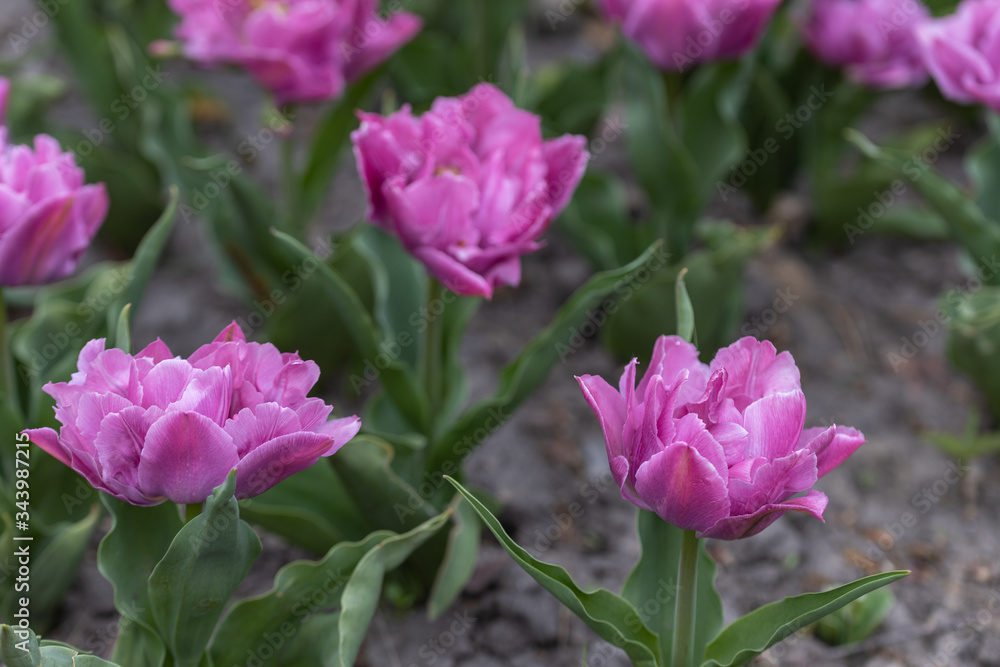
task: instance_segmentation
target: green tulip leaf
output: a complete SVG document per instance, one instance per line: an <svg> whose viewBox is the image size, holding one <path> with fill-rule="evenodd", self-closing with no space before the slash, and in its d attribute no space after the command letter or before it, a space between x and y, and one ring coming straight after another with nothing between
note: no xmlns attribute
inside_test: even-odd
<svg viewBox="0 0 1000 667"><path fill-rule="evenodd" d="M48 620L49 616L57 610L66 592L76 579L76 574L86 552L92 534L101 515L99 505L93 504L88 515L78 522L61 524L51 528L37 555L33 556L31 567L31 604L34 611L33 618L36 626L41 628L40 619Z"/></svg>
<svg viewBox="0 0 1000 667"><path fill-rule="evenodd" d="M172 541L183 525L176 507L171 502L147 508L134 506L103 494L102 500L112 516L112 527L102 540L98 548L97 561L99 571L113 585L116 610L123 618L132 620L154 634L156 629L147 586L150 574L168 551Z"/></svg>
<svg viewBox="0 0 1000 667"><path fill-rule="evenodd" d="M766 605L742 617L726 628L706 647L704 667L733 667L746 664L756 656L789 636L868 593L907 576L909 571L891 571L870 576L826 592L805 594Z"/></svg>
<svg viewBox="0 0 1000 667"><path fill-rule="evenodd" d="M454 524L450 532L444 559L438 571L428 603L428 614L433 619L443 614L459 595L472 575L475 568L481 535L482 524L472 506L460 496L456 496L451 505L454 510L452 517Z"/></svg>
<svg viewBox="0 0 1000 667"><path fill-rule="evenodd" d="M628 600L603 589L588 591L580 589L567 572L561 567L539 561L512 540L498 521L480 501L453 479L447 478L462 496L469 502L509 555L531 576L605 640L624 651L636 667L656 667L662 664L657 658L660 650L658 636L650 631L635 608Z"/></svg>
<svg viewBox="0 0 1000 667"><path fill-rule="evenodd" d="M234 496L237 474L235 468L224 483L216 488L206 501L203 513L188 522L177 534L163 558L154 568L148 582L149 598L159 633L172 656L175 667L198 667L211 637L229 599L246 576L261 550L260 540L250 526L240 519L238 504Z"/></svg>
<svg viewBox="0 0 1000 667"><path fill-rule="evenodd" d="M146 667L163 667L166 662L167 653L166 648L158 635L147 627L123 615L119 620L117 640L110 658L115 662L124 666L135 665L142 665Z"/></svg>
<svg viewBox="0 0 1000 667"><path fill-rule="evenodd" d="M574 351L575 337L580 336L578 329L595 308L614 304L623 293L633 290L631 283L640 272L648 273L653 262L666 263L661 242L657 242L631 263L616 270L597 273L578 289L560 309L547 327L530 341L518 357L502 370L495 394L471 406L436 440L428 457L425 469L431 475L456 474L459 462L481 443L482 438L476 433L493 433L508 419L510 414L545 380L553 366Z"/></svg>
<svg viewBox="0 0 1000 667"><path fill-rule="evenodd" d="M310 153L299 183L299 190L290 221L294 229L306 229L327 195L344 147L348 142L351 133L357 126L356 109L365 108L365 102L381 72L373 71L349 86L339 101L333 105L320 122L317 130L310 140Z"/></svg>
<svg viewBox="0 0 1000 667"><path fill-rule="evenodd" d="M298 634L309 619L323 616L326 611L336 606L349 577L365 554L383 541L396 534L389 531L377 531L357 542L336 544L320 561L296 561L282 567L275 576L273 588L267 593L237 602L222 619L211 646L212 662L217 665L239 664L248 660L248 652L261 660L262 664L275 664L270 660L262 660L261 648L272 653L284 645L294 646L302 642Z"/></svg>
<svg viewBox="0 0 1000 667"><path fill-rule="evenodd" d="M346 487L327 460L321 462L284 480L263 494L241 502L241 517L260 526L322 556L337 542L362 540L373 528L354 503Z"/></svg>
<svg viewBox="0 0 1000 667"><path fill-rule="evenodd" d="M382 345L387 342L377 327L370 312L364 306L355 291L329 266L321 263L318 270L333 307L342 314L347 331L363 357L370 361L377 359L382 352ZM381 372L380 379L384 388L400 411L418 430L425 431L429 420L429 408L426 397L413 372L397 360L393 360ZM297 240L282 232L274 231L274 235L282 245L288 247L302 257L312 257L311 252Z"/></svg>
<svg viewBox="0 0 1000 667"><path fill-rule="evenodd" d="M452 510L447 510L442 514L427 521L407 533L386 538L364 555L349 578L341 596L341 608L338 626L339 630L338 662L332 663L341 667L350 667L354 665L359 651L377 607L381 595L383 579L386 573L398 567L419 547L440 530L450 517Z"/></svg>
<svg viewBox="0 0 1000 667"><path fill-rule="evenodd" d="M12 627L3 623L0 627L0 660L9 667L37 667L41 662L41 654L38 639L34 632L29 627L26 631L27 637L22 636L24 629Z"/></svg>
<svg viewBox="0 0 1000 667"><path fill-rule="evenodd" d="M952 234L974 261L979 262L986 258L1000 254L1000 222L989 217L959 188L941 176L933 168L928 168L917 178L912 180L915 187L931 207L943 217L949 226ZM866 157L902 172L913 159L909 155L883 149L877 146L859 132L851 130L846 133L848 139L857 146ZM992 285L1000 284L1000 273L994 273L985 282Z"/></svg>
<svg viewBox="0 0 1000 667"><path fill-rule="evenodd" d="M677 276L675 291L677 326L677 335L689 343L695 342L695 318L693 306L685 284L685 276L688 269L682 269Z"/></svg>

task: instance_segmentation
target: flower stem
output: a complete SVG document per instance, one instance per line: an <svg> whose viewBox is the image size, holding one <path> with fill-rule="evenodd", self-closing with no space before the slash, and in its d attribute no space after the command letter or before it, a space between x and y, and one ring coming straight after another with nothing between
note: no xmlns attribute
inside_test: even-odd
<svg viewBox="0 0 1000 667"><path fill-rule="evenodd" d="M695 664L693 651L696 610L697 568L699 553L699 542L695 531L687 530L683 534L678 579L678 591L675 610L672 667L690 667Z"/></svg>
<svg viewBox="0 0 1000 667"><path fill-rule="evenodd" d="M281 155L279 181L281 188L281 194L287 229L302 232L308 225L308 221L295 219L302 214L299 198L297 174L295 168L295 152L296 134L291 127L286 135L280 138L280 151Z"/></svg>
<svg viewBox="0 0 1000 667"><path fill-rule="evenodd" d="M427 307L428 326L425 332L424 371L425 388L429 403L431 419L429 436L433 437L434 422L442 403L442 344L443 328L442 324L443 314L439 309L437 302L441 300L443 286L434 278L430 278Z"/></svg>
<svg viewBox="0 0 1000 667"><path fill-rule="evenodd" d="M185 524L198 517L202 513L203 505L202 503L193 503L185 505Z"/></svg>

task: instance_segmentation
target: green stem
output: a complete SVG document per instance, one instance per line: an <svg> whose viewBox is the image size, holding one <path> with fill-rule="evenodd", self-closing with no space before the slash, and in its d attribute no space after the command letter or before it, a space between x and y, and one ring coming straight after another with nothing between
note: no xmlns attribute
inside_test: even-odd
<svg viewBox="0 0 1000 667"><path fill-rule="evenodd" d="M430 278L427 306L428 326L425 332L424 367L424 377L426 393L429 401L431 420L429 437L433 438L434 425L443 400L442 393L442 344L443 328L442 324L443 314L434 304L441 299L443 287L435 278Z"/></svg>
<svg viewBox="0 0 1000 667"><path fill-rule="evenodd" d="M203 505L202 503L193 503L185 505L185 523L189 522L200 515L202 513Z"/></svg>
<svg viewBox="0 0 1000 667"><path fill-rule="evenodd" d="M675 612L672 667L691 667L695 664L693 653L696 609L697 569L699 553L699 542L695 531L686 530L683 534L678 580L678 591Z"/></svg>
<svg viewBox="0 0 1000 667"><path fill-rule="evenodd" d="M19 400L12 358L9 346L7 330L7 313L2 290L0 288L0 399L6 398L13 410L17 411Z"/></svg>
<svg viewBox="0 0 1000 667"><path fill-rule="evenodd" d="M290 230L303 231L307 225L307 221L295 219L302 214L298 196L298 179L296 174L294 157L295 149L295 133L292 129L288 135L281 138L281 153L279 181L281 185L281 194L285 210L286 228Z"/></svg>

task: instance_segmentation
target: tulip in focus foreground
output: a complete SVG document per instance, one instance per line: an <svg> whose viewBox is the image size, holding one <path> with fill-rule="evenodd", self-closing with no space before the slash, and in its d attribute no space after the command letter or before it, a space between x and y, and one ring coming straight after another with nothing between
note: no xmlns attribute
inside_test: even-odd
<svg viewBox="0 0 1000 667"><path fill-rule="evenodd" d="M819 478L838 466L865 441L862 433L852 428L839 426L803 429L806 411L798 370L789 352L777 354L771 343L747 337L718 352L709 366L699 362L696 348L675 335L658 339L649 368L636 388L636 359L627 366L617 391L598 376L577 377L587 401L598 417L604 433L611 469L624 498L679 528L697 532L697 536L731 540L756 535L787 511L805 512L821 519L828 497L811 488Z"/></svg>
<svg viewBox="0 0 1000 667"><path fill-rule="evenodd" d="M585 170L588 157L585 137L567 135L543 142L539 117L517 108L498 88L482 83L461 98L437 98L429 112L414 118L408 106L388 117L361 112L361 128L351 135L360 174L369 196L369 220L398 236L403 246L427 267L432 275L455 293L491 297L496 285L519 285L521 273L520 256L540 248L537 239L569 202Z"/></svg>
<svg viewBox="0 0 1000 667"><path fill-rule="evenodd" d="M173 356L159 339L134 356L117 349L105 349L104 339L90 341L79 355L78 370L68 383L50 383L43 389L56 399L56 416L63 426L58 434L48 427L26 431L33 442L86 478L95 487L133 505L150 506L169 500L181 504L202 503L233 469L237 469L236 497L243 498L258 495L287 477L314 464L320 457L332 455L358 432L361 422L355 416L327 421L333 407L306 395L319 378L319 366L294 354L282 354L271 344L248 343L235 323L187 359Z"/></svg>
<svg viewBox="0 0 1000 667"><path fill-rule="evenodd" d="M104 220L110 206L104 184L86 185L83 170L78 167L72 153L64 153L56 140L46 135L35 136L34 147L7 144L7 129L0 126L0 286L38 285L63 279L73 272ZM0 99L5 91L0 88Z"/></svg>
<svg viewBox="0 0 1000 667"><path fill-rule="evenodd" d="M807 44L816 56L828 65L845 68L849 78L862 85L877 89L889 89L920 86L927 82L928 76L916 37L916 30L928 20L930 15L926 7L916 0L812 0L802 27Z"/></svg>
<svg viewBox="0 0 1000 667"><path fill-rule="evenodd" d="M339 97L347 84L381 63L416 35L422 24L417 16L404 12L380 16L374 0L168 0L170 7L183 18L176 32L186 57L205 64L229 63L243 66L265 87L274 93L278 103L315 102Z"/></svg>
<svg viewBox="0 0 1000 667"><path fill-rule="evenodd" d="M598 4L608 18L621 24L623 33L640 47L649 59L659 68L670 71L687 71L693 64L738 58L753 47L782 0L598 0Z"/></svg>
<svg viewBox="0 0 1000 667"><path fill-rule="evenodd" d="M926 64L944 96L959 103L983 103L1000 112L1000 5L994 0L964 0L953 15L929 21L918 30L917 34Z"/></svg>

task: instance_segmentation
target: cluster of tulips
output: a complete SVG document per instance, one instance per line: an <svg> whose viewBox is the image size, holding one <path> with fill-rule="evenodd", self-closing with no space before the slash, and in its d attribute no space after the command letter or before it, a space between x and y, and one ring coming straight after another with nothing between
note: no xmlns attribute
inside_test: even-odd
<svg viewBox="0 0 1000 667"><path fill-rule="evenodd" d="M4 538L28 537L63 570L76 565L104 511L114 520L97 553L101 573L112 583L122 623L108 661L38 637L22 609L46 621L28 592L3 598L0 654L7 664L185 665L189 664L353 665L389 575L403 567L434 615L455 601L472 571L483 524L520 565L637 666L743 665L785 637L907 573L883 572L830 590L775 602L726 626L705 539L738 540L758 534L789 511L822 519L829 499L813 487L864 443L864 435L849 426L806 427L806 401L792 356L754 338L733 339L741 265L774 238L704 217L719 180L741 162L752 138L741 113L753 107L752 82L767 75L780 20L789 22L815 58L851 86L879 91L935 84L947 100L1000 110L1000 3L966 0L939 17L917 0L810 0L782 9L780 0L597 0L598 10L625 38L604 63L627 108L627 149L649 210L642 225L628 220L618 182L589 169L588 137L596 115L559 124L574 77L585 87L594 71L567 71L564 82L525 95L526 68L513 68L513 79L436 93L431 67L457 58L422 60L451 20L481 11L500 22L506 3L414 13L370 0L166 0L176 19L172 40L150 39L125 60L181 56L204 67L234 66L248 73L278 107L331 104L313 132L296 126L284 138L280 208L244 177L233 175L217 201L199 211L243 295L266 294L289 267L313 259L319 266L313 285L288 306L339 328L314 332L301 345L347 341L348 368L385 356L385 341L397 341L361 416L332 417L333 407L310 393L329 366L248 338L236 322L185 358L158 339L133 353L129 322L169 235L176 212L214 163L188 154L194 134L144 135L155 123L145 116L119 135L170 190L170 203L127 263L76 270L103 222L129 195L109 184L88 184L74 154L43 133L30 146L11 143L6 122L0 133L0 438L12 442L18 432L34 443L30 502L73 486L80 475L102 500L65 515L39 508L30 525L5 518L31 514L16 465L3 463ZM460 443L526 399L555 365L564 336L668 250L672 262L609 322L607 343L629 361L616 388L597 375L576 378L605 438L610 469L623 498L638 507L643 554L620 593L581 590L564 569L540 561L511 540L495 517L488 492L463 487ZM541 248L546 231L561 215L570 240L599 268L501 375L494 395L468 406L458 348L478 303L521 283L522 257ZM351 143L371 222L343 238L348 254L315 260L303 237L335 171L339 146ZM974 254L1000 249L989 192L977 204L938 176L919 184L939 226ZM321 556L285 566L266 595L229 602L261 550L257 528L276 532ZM818 197L845 144L841 126L800 153L813 170ZM71 56L78 42L65 37L97 16L98 0L66 7L53 18ZM408 103L396 109L394 95L383 95L383 113L360 110L379 74L389 69ZM655 580L677 581L676 600L654 617L639 614ZM890 169L905 158L856 134L854 142L871 162ZM45 367L31 361L61 330L73 332ZM333 603L306 615L295 604L321 586ZM156 90L157 117L184 118L165 90ZM118 46L78 55L86 68L115 60ZM273 631L292 639L265 658L255 648ZM0 114L24 90L0 80ZM97 317L81 318L81 307L111 289ZM517 39L503 40L498 62L517 59ZM490 40L459 44L488 60ZM126 271L125 289L107 287L114 271ZM976 174L997 173L983 151ZM324 572L342 572L330 591ZM429 69L419 79L408 58ZM154 131L176 132L177 121Z"/></svg>

